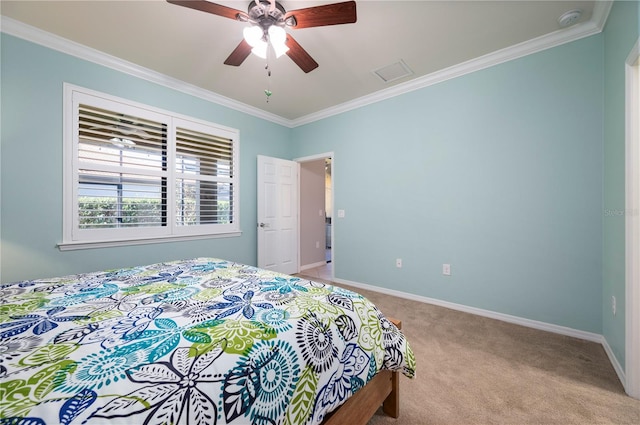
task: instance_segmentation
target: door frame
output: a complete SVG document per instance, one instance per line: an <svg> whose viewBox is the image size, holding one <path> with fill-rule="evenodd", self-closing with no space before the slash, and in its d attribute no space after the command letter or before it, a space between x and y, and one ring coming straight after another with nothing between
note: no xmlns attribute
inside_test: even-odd
<svg viewBox="0 0 640 425"><path fill-rule="evenodd" d="M333 225L335 216L335 190L334 192L335 184L335 155L333 151L303 157L295 158L292 160L301 163L315 161L322 159L330 158L331 160L330 167L331 165L331 215L332 219L331 234L331 265L332 263L331 272L331 280L334 280L335 276L335 239L334 234L335 230L335 226ZM300 224L300 220L298 220L298 264L300 267L300 239L301 235ZM298 190L301 191L302 189L300 182L300 172L298 178ZM298 202L300 202L300 193L298 193ZM300 205L298 205L298 209L300 212Z"/></svg>
<svg viewBox="0 0 640 425"><path fill-rule="evenodd" d="M625 177L625 272L625 378L624 387L628 395L640 400L640 40L639 38L625 62L625 160L626 164Z"/></svg>

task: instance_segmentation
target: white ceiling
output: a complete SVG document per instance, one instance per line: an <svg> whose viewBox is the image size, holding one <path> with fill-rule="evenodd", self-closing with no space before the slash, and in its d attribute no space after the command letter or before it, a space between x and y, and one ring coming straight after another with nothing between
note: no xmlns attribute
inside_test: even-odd
<svg viewBox="0 0 640 425"><path fill-rule="evenodd" d="M383 96L415 88L528 53L598 32L602 29L610 6L608 2L555 0L388 1L357 0L357 20L355 24L287 30L320 65L317 69L305 75L286 55L270 62L271 77L267 77L265 61L252 55L239 67L224 65L224 61L241 40L244 23L156 0L11 1L1 0L0 6L4 26L23 23L129 62L175 81L188 83L187 87L203 89L219 97L289 124L301 123L350 105L367 103ZM402 59L414 73L410 76L390 83L383 82L371 71L394 63ZM580 8L584 14L577 25L562 30L557 22L561 13ZM283 1L285 10L294 10L338 1ZM221 0L216 3L246 11L249 1ZM264 91L267 87L273 94L267 104Z"/></svg>

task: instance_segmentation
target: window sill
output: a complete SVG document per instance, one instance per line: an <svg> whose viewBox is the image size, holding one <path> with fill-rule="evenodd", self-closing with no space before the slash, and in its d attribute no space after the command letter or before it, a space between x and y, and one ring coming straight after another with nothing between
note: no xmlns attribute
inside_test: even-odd
<svg viewBox="0 0 640 425"><path fill-rule="evenodd" d="M84 250L86 249L116 247L151 244L174 242L192 241L196 240L211 239L234 237L239 237L243 233L240 231L227 233L203 235L176 236L149 238L132 239L128 240L106 241L76 241L59 243L57 246L60 251Z"/></svg>

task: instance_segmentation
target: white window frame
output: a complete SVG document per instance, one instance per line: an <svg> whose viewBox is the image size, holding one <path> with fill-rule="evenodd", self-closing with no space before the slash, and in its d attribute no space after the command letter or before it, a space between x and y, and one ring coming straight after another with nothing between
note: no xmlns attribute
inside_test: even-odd
<svg viewBox="0 0 640 425"><path fill-rule="evenodd" d="M63 126L63 241L57 245L61 251L67 250L132 245L224 237L235 237L241 235L240 225L239 190L239 130L182 115L70 84L64 83ZM79 107L81 103L117 112L152 119L167 125L167 170L157 172L167 179L167 221L166 226L96 229L81 229L79 225L78 204L79 175L78 171L79 121ZM176 221L175 186L179 174L176 169L176 127L184 128L231 140L233 147L232 159L233 163L233 174L226 180L233 185L232 200L232 222L228 224L214 224L178 225Z"/></svg>

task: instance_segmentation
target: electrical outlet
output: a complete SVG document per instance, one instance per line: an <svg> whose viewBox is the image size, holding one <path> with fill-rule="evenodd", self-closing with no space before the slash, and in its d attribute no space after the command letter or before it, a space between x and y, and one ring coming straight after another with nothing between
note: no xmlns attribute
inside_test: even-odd
<svg viewBox="0 0 640 425"><path fill-rule="evenodd" d="M449 264L443 264L442 267L442 274L447 276L451 275L451 265Z"/></svg>
<svg viewBox="0 0 640 425"><path fill-rule="evenodd" d="M612 312L615 317L617 309L616 301L616 297L614 296L611 297L611 302Z"/></svg>
<svg viewBox="0 0 640 425"><path fill-rule="evenodd" d="M318 241L317 240L315 244L317 249L320 248L320 242Z"/></svg>
<svg viewBox="0 0 640 425"><path fill-rule="evenodd" d="M399 258L397 259L396 260L396 267L398 268L402 268L402 260L403 259Z"/></svg>

